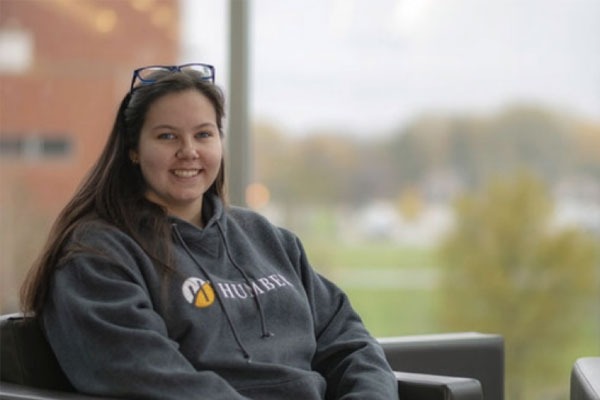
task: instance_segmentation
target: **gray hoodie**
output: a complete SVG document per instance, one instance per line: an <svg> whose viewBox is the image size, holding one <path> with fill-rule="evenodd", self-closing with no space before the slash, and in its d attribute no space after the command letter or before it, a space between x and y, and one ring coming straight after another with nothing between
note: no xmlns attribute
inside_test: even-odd
<svg viewBox="0 0 600 400"><path fill-rule="evenodd" d="M397 399L396 381L378 344L369 334L342 291L311 268L299 240L288 231L275 227L257 213L237 208L224 210L219 198L206 194L204 208L209 217L205 229L172 217L174 259L178 271L166 277L155 268L151 259L132 238L113 226L101 221L88 222L77 230L72 240L93 250L76 253L54 274L49 299L43 313L43 328L62 368L74 386L81 392L133 399L177 400L296 399L302 400L325 399Z"/></svg>

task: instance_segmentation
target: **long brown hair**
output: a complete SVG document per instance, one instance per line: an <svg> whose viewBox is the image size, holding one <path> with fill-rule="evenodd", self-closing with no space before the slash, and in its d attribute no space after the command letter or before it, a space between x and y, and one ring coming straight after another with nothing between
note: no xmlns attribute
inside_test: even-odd
<svg viewBox="0 0 600 400"><path fill-rule="evenodd" d="M129 158L129 150L137 148L141 130L149 107L158 99L170 93L192 89L198 91L208 99L215 108L219 133L223 137L224 97L222 91L215 85L199 78L193 72L162 72L154 77L155 83L137 87L128 93L121 102L111 133L99 158L83 180L74 195L61 212L54 223L44 248L30 269L21 289L21 306L24 312L40 313L45 304L52 275L61 264L61 260L74 249L69 240L74 230L84 222L93 219L101 219L119 228L134 238L152 259L157 267L168 271L173 269L169 259L170 230L166 210L145 198L145 183L140 170ZM215 181L207 191L217 194L226 204L225 162L222 158L219 172ZM142 225L146 228L141 235Z"/></svg>

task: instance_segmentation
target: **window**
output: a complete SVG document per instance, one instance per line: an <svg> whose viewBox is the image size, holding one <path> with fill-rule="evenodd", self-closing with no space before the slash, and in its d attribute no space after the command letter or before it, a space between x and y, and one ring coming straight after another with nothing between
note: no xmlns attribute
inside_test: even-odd
<svg viewBox="0 0 600 400"><path fill-rule="evenodd" d="M569 369L575 356L599 354L600 322L597 317L599 264L589 250L600 241L600 30L598 1L530 0L511 1L497 0L253 0L249 3L250 100L252 181L248 189L248 205L300 235L314 267L344 288L374 336L445 332L460 329L501 333L506 339L507 391L511 398L543 399L567 397ZM0 161L5 165L23 159L53 160L71 156L76 149L86 150L81 162L66 167L77 178L97 156L118 102L128 87L134 67L156 64L206 62L216 66L216 80L231 101L228 85L227 3L208 0L38 1L3 0L0 18L0 109L19 104L1 115L3 126L35 126L34 132L3 132L0 138ZM32 257L32 236L44 236L28 222L3 227L7 243L2 266L15 281L2 283L2 312L15 311L16 287ZM16 167L6 173L31 174L17 182L27 186L16 202L19 220L46 205L34 172ZM568 242L580 245L562 253L552 253ZM62 205L71 190L53 190L59 198ZM528 309L509 303L518 298L533 306ZM84 122L87 142L75 133ZM10 193L3 178L0 192ZM45 111L64 110L60 117ZM526 241L540 233L536 244ZM44 171L52 175L56 162ZM512 244L519 234L523 242Z"/></svg>
<svg viewBox="0 0 600 400"><path fill-rule="evenodd" d="M62 137L54 135L36 136L20 136L3 134L0 138L0 157L5 158L14 157L28 159L46 159L61 158L69 156L72 151L72 141L67 137Z"/></svg>

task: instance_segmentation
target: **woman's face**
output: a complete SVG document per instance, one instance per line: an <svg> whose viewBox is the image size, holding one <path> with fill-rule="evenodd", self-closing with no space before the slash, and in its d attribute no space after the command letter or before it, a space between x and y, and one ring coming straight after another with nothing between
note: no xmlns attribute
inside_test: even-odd
<svg viewBox="0 0 600 400"><path fill-rule="evenodd" d="M149 108L140 135L138 149L130 151L130 157L138 162L147 187L146 198L167 208L169 213L194 223L201 223L201 214L203 194L208 190L215 180L219 172L223 150L214 107L208 99L197 90L191 89L166 95L156 100Z"/></svg>

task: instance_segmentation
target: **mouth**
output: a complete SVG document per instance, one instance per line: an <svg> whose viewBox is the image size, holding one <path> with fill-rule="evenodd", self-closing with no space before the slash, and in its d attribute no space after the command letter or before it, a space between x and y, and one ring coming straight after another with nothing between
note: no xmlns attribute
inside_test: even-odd
<svg viewBox="0 0 600 400"><path fill-rule="evenodd" d="M171 171L175 176L182 178L190 178L196 176L200 173L201 169L176 169Z"/></svg>

